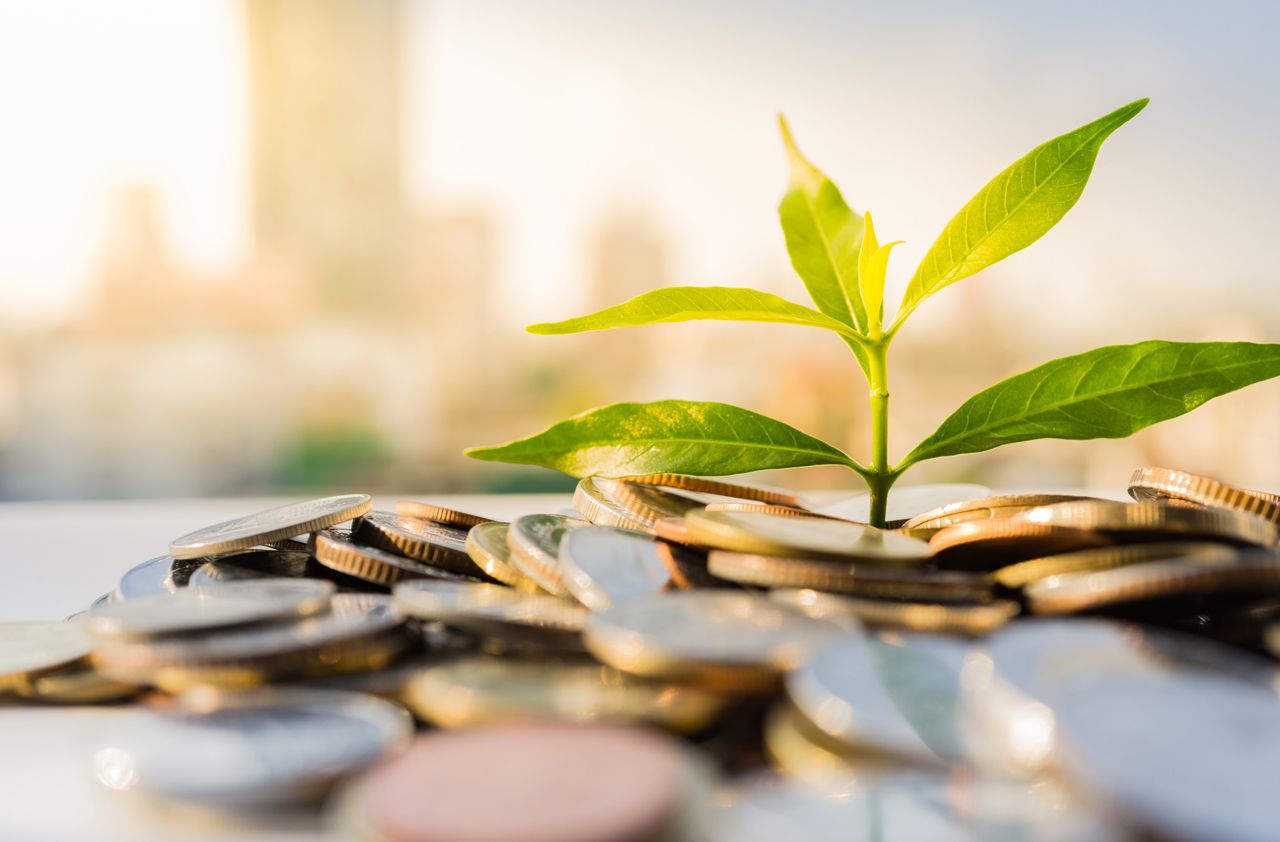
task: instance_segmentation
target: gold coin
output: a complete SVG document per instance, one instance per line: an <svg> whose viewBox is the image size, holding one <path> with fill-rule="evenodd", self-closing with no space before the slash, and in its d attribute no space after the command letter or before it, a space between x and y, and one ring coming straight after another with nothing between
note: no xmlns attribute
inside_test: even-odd
<svg viewBox="0 0 1280 842"><path fill-rule="evenodd" d="M1239 488L1202 476L1166 468L1149 467L1136 469L1129 483L1128 492L1135 500L1148 501L1176 500L1194 503L1203 506L1224 508L1251 513L1275 523L1280 523L1280 495Z"/></svg>
<svg viewBox="0 0 1280 842"><path fill-rule="evenodd" d="M1014 589L1022 588L1036 581L1056 575L1104 570L1152 561L1160 561L1189 556L1228 559L1237 556L1237 550L1222 544L1193 541L1117 545L1079 551L1032 559L1000 568L991 574L996 583L1004 587Z"/></svg>
<svg viewBox="0 0 1280 842"><path fill-rule="evenodd" d="M655 522L653 532L659 539L688 546L694 546L698 543L689 532L685 517L674 517L662 518Z"/></svg>
<svg viewBox="0 0 1280 842"><path fill-rule="evenodd" d="M133 684L126 684L109 679L88 665L78 668L71 668L33 677L14 690L16 694L26 699L48 704L83 705L110 703L132 698L142 693L142 688Z"/></svg>
<svg viewBox="0 0 1280 842"><path fill-rule="evenodd" d="M933 550L940 566L990 570L1025 559L1108 545L1114 541L1102 533L1072 526L1025 522L1011 517L992 520L970 521L943 528L930 539L929 545Z"/></svg>
<svg viewBox="0 0 1280 842"><path fill-rule="evenodd" d="M564 579L559 560L559 548L562 539L569 530L585 525L584 521L565 516L545 514L534 514L518 518L508 527L507 538L510 561L519 571L535 582L544 590L556 596L571 596Z"/></svg>
<svg viewBox="0 0 1280 842"><path fill-rule="evenodd" d="M9 622L0 624L0 691L19 687L35 676L86 661L94 647L94 641L79 622Z"/></svg>
<svg viewBox="0 0 1280 842"><path fill-rule="evenodd" d="M891 568L880 566L713 550L708 557L708 572L721 579L767 588L804 588L876 598L937 601L979 601L991 599L991 584L988 577L970 572Z"/></svg>
<svg viewBox="0 0 1280 842"><path fill-rule="evenodd" d="M661 518L682 516L689 511L702 506L702 502L655 487L631 484L618 480L593 477L580 480L574 495L574 506L588 521L601 525L634 529L652 533L655 522Z"/></svg>
<svg viewBox="0 0 1280 842"><path fill-rule="evenodd" d="M783 672L802 663L816 646L840 630L840 626L812 618L772 602L763 595L734 591L716 590L671 592L638 598L589 615L583 635L588 650L605 663L626 672L653 678L686 681L740 691L773 689Z"/></svg>
<svg viewBox="0 0 1280 842"><path fill-rule="evenodd" d="M1077 495L1049 494L1012 494L986 497L946 504L910 518L904 525L904 529L928 529L939 530L945 527L965 522L1005 517L1035 507L1063 502L1094 499Z"/></svg>
<svg viewBox="0 0 1280 842"><path fill-rule="evenodd" d="M1230 559L1193 557L1137 564L1105 571L1063 574L1034 582L1023 591L1030 611L1037 614L1055 614L1074 613L1112 604L1161 599L1189 594L1200 595L1225 591L1274 590L1280 582L1280 555L1266 550L1240 552Z"/></svg>
<svg viewBox="0 0 1280 842"><path fill-rule="evenodd" d="M374 511L356 521L353 537L359 541L389 552L400 554L433 567L464 575L478 575L482 572L466 553L465 546L467 528L431 523L415 518Z"/></svg>
<svg viewBox="0 0 1280 842"><path fill-rule="evenodd" d="M1034 508L1013 516L1011 521L1072 527L1117 535L1127 540L1166 540L1171 538L1216 540L1262 546L1272 546L1276 544L1278 534L1276 525L1256 515L1228 509L1200 509L1166 505L1154 502L1125 503L1108 501L1082 501Z"/></svg>
<svg viewBox="0 0 1280 842"><path fill-rule="evenodd" d="M422 670L409 684L404 699L419 717L450 729L507 720L550 719L584 723L600 721L644 721L688 734L707 726L725 706L725 698L702 689L642 680L594 662L523 661L474 655Z"/></svg>
<svg viewBox="0 0 1280 842"><path fill-rule="evenodd" d="M732 483L717 479L669 473L657 473L646 475L626 477L622 481L634 484L654 486L735 498L788 507L797 508L801 506L798 497L792 492L758 486Z"/></svg>
<svg viewBox="0 0 1280 842"><path fill-rule="evenodd" d="M848 778L860 771L866 771L880 767L892 768L901 765L880 754L860 752L838 744L818 731L789 703L782 702L774 705L766 715L763 726L763 747L770 762L785 775L817 782L835 778Z"/></svg>
<svg viewBox="0 0 1280 842"><path fill-rule="evenodd" d="M884 564L910 565L922 562L930 556L929 544L909 537L850 522L824 518L783 516L755 513L700 510L688 512L686 519L690 533L701 542L721 550L772 555L811 557Z"/></svg>
<svg viewBox="0 0 1280 842"><path fill-rule="evenodd" d="M836 520L842 519L826 515L817 514L804 509L773 504L750 502L729 501L708 503L704 508L708 511L715 512L755 513L787 517L814 518Z"/></svg>
<svg viewBox="0 0 1280 842"><path fill-rule="evenodd" d="M971 636L985 635L1002 626L1019 613L1019 605L1009 600L953 604L899 601L850 597L807 589L778 589L770 592L770 597L814 617L836 621L843 619L852 620L865 626L893 628L918 632Z"/></svg>
<svg viewBox="0 0 1280 842"><path fill-rule="evenodd" d="M536 582L524 574L512 563L507 539L509 523L489 522L472 527L468 533L465 544L467 553L479 568L492 578L521 592L534 593L542 591Z"/></svg>
<svg viewBox="0 0 1280 842"><path fill-rule="evenodd" d="M454 526L471 527L491 522L490 518L462 512L433 504L414 501L400 501L395 504L394 509L395 514Z"/></svg>
<svg viewBox="0 0 1280 842"><path fill-rule="evenodd" d="M412 578L425 578L467 581L467 577L443 569L418 562L400 555L375 548L354 543L322 531L317 533L314 552L316 561L328 568L370 583L390 587L399 581Z"/></svg>
<svg viewBox="0 0 1280 842"><path fill-rule="evenodd" d="M170 555L175 559L186 559L210 556L254 547L331 527L364 515L372 508L371 498L364 494L350 494L289 504L227 521L204 528L175 539L170 545Z"/></svg>

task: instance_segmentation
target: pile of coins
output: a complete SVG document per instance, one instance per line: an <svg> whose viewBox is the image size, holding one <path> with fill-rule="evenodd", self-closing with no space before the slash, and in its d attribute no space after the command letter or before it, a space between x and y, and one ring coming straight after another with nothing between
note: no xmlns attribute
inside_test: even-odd
<svg viewBox="0 0 1280 842"><path fill-rule="evenodd" d="M65 622L0 624L0 694L23 704L130 704L131 714L91 760L100 781L133 797L229 810L313 809L339 838L383 842L480 839L609 842L720 840L1272 840L1280 827L1280 696L1273 652L1280 652L1280 498L1164 468L1140 468L1129 482L1130 502L1069 495L1009 494L942 486L904 490L885 530L860 522L865 498L814 506L785 491L680 475L581 480L570 512L528 515L507 523L414 501L382 513L358 493L283 506L193 532L123 575L116 590Z"/></svg>

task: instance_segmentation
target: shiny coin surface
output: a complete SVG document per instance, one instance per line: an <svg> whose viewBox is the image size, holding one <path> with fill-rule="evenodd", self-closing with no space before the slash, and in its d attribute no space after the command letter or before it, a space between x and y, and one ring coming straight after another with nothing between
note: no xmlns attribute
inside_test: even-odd
<svg viewBox="0 0 1280 842"><path fill-rule="evenodd" d="M768 504L753 502L730 501L709 503L704 507L707 511L716 512L731 512L763 514L790 517L827 518L829 516L817 514L805 509L773 504Z"/></svg>
<svg viewBox="0 0 1280 842"><path fill-rule="evenodd" d="M332 583L319 580L277 578L223 584L209 588L187 588L172 594L157 594L100 606L91 610L85 620L86 627L97 637L116 639L191 634L232 628L238 626L300 618L325 611L335 590Z"/></svg>
<svg viewBox="0 0 1280 842"><path fill-rule="evenodd" d="M1167 598L1180 595L1203 595L1227 591L1273 592L1280 587L1280 555L1268 550L1250 550L1226 558L1192 557L1130 565L1110 570L1060 574L1033 582L1023 592L1032 613L1041 614L1074 613L1114 604Z"/></svg>
<svg viewBox="0 0 1280 842"><path fill-rule="evenodd" d="M371 509L371 498L364 494L351 494L324 498L285 505L210 526L175 539L170 545L170 555L176 559L203 557L245 549L330 527L363 515Z"/></svg>
<svg viewBox="0 0 1280 842"><path fill-rule="evenodd" d="M1129 494L1136 500L1145 501L1181 500L1203 506L1231 509L1256 515L1275 523L1280 523L1280 495L1240 488L1198 475L1166 468L1148 467L1136 469L1128 485Z"/></svg>
<svg viewBox="0 0 1280 842"><path fill-rule="evenodd" d="M1019 604L1008 600L950 604L850 597L808 589L776 589L770 592L770 598L815 617L837 622L850 621L873 628L886 628L953 635L978 636L987 634L1002 626L1019 613Z"/></svg>
<svg viewBox="0 0 1280 842"><path fill-rule="evenodd" d="M463 575L481 575L480 571L466 553L467 528L435 523L374 510L356 521L353 537L356 541L393 553L397 553L427 565Z"/></svg>
<svg viewBox="0 0 1280 842"><path fill-rule="evenodd" d="M1090 530L1117 535L1125 540L1168 540L1173 538L1215 540L1272 547L1277 541L1277 528L1275 524L1255 515L1227 509L1198 509L1151 502L1125 503L1106 501L1082 501L1034 508L1013 516L1012 520Z"/></svg>
<svg viewBox="0 0 1280 842"><path fill-rule="evenodd" d="M115 790L139 790L156 797L219 807L266 807L311 800L323 794L333 783L405 748L412 737L413 723L402 707L366 695L311 690L279 689L235 693L211 693L205 689L182 698L176 707L136 714L118 728L93 758L98 781Z"/></svg>
<svg viewBox="0 0 1280 842"><path fill-rule="evenodd" d="M656 541L643 533L598 525L590 525L568 531L559 543L559 564L561 576L569 591L581 602L592 610L602 610L621 602L666 590L671 583L671 573L664 563Z"/></svg>
<svg viewBox="0 0 1280 842"><path fill-rule="evenodd" d="M13 688L39 673L66 667L87 658L94 647L94 642L79 622L0 622L0 691Z"/></svg>
<svg viewBox="0 0 1280 842"><path fill-rule="evenodd" d="M623 671L651 677L699 680L743 688L770 686L782 672L803 663L816 646L840 629L835 624L815 619L772 602L764 595L729 591L682 591L639 598L590 615L584 633L587 648L602 661Z"/></svg>
<svg viewBox="0 0 1280 842"><path fill-rule="evenodd" d="M477 656L452 661L420 671L407 688L406 701L421 717L444 727L461 727L497 721L549 719L577 722L610 721L646 721L681 732L692 732L707 726L725 705L725 698L699 689L642 680L589 661L526 661Z"/></svg>
<svg viewBox="0 0 1280 842"><path fill-rule="evenodd" d="M860 524L825 518L802 518L755 513L713 512L704 509L690 512L686 517L690 533L702 543L723 550L771 555L809 556L892 565L909 565L921 563L931 555L929 545L922 541Z"/></svg>
<svg viewBox="0 0 1280 842"><path fill-rule="evenodd" d="M173 593L186 586L194 572L204 563L203 559L185 560L175 560L171 556L163 555L146 561L130 569L122 576L112 597L117 600L134 598L144 595L162 593Z"/></svg>
<svg viewBox="0 0 1280 842"><path fill-rule="evenodd" d="M439 621L475 634L517 642L521 640L553 642L575 641L582 630L588 613L583 606L571 600L540 594L519 593L513 589L495 585L441 582L428 580L413 580L399 583L394 590L396 604L409 616L430 621Z"/></svg>
<svg viewBox="0 0 1280 842"><path fill-rule="evenodd" d="M560 543L569 531L585 524L582 520L558 515L535 514L517 518L508 528L507 539L511 562L525 575L534 581L544 590L556 596L566 596L570 593L560 568L559 555Z"/></svg>
<svg viewBox="0 0 1280 842"><path fill-rule="evenodd" d="M490 522L492 519L455 510L434 504L412 501L402 501L395 504L394 510L395 514L410 517L456 526L471 527Z"/></svg>
<svg viewBox="0 0 1280 842"><path fill-rule="evenodd" d="M1209 542L1183 541L1130 544L1089 549L1032 559L997 569L990 575L1000 586L1013 589L1022 588L1036 581L1064 574L1098 571L1155 561L1161 561L1186 557L1227 560L1238 556L1238 550L1227 545Z"/></svg>
<svg viewBox="0 0 1280 842"><path fill-rule="evenodd" d="M714 576L737 583L774 588L803 588L876 598L951 602L978 601L989 599L991 595L991 582L986 576L962 571L941 571L918 568L891 568L874 564L842 563L819 559L794 558L713 550L708 556L707 569Z"/></svg>
<svg viewBox="0 0 1280 842"><path fill-rule="evenodd" d="M507 538L509 523L489 522L472 527L468 533L465 544L466 551L476 565L487 575L493 579L523 592L538 592L542 590L535 581L520 571L511 560Z"/></svg>
<svg viewBox="0 0 1280 842"><path fill-rule="evenodd" d="M1070 552L1113 544L1113 539L1099 532L1072 526L1025 522L1010 517L993 520L971 521L943 528L930 538L929 544L940 566L976 570L991 570L1025 559Z"/></svg>
<svg viewBox="0 0 1280 842"><path fill-rule="evenodd" d="M691 793L687 760L679 744L654 732L610 726L542 723L497 725L454 731L440 731L419 737L409 751L369 774L344 795L339 807L339 827L356 838L392 842L483 840L489 842L620 842L671 838Z"/></svg>
<svg viewBox="0 0 1280 842"><path fill-rule="evenodd" d="M253 550L227 554L204 563L191 574L189 581L190 586L197 588L232 582L258 580L266 578L301 578L307 576L312 566L310 554L305 551L274 550Z"/></svg>
<svg viewBox="0 0 1280 842"><path fill-rule="evenodd" d="M984 497L950 503L912 517L903 525L905 529L939 529L960 523L1006 517L1034 507L1095 498L1089 498L1078 495L1048 494L1012 494Z"/></svg>
<svg viewBox="0 0 1280 842"><path fill-rule="evenodd" d="M952 503L984 497L991 495L991 489L981 485L960 483L956 484L941 484L895 487L889 496L886 513L886 521L891 526L900 526L908 520L924 512ZM862 492L831 503L812 506L814 512L862 523L869 521L870 511L870 494Z"/></svg>
<svg viewBox="0 0 1280 842"><path fill-rule="evenodd" d="M402 580L416 578L441 579L456 581L467 581L466 577L393 553L349 541L323 531L316 534L314 554L316 561L328 568L370 583L389 587Z"/></svg>
<svg viewBox="0 0 1280 842"><path fill-rule="evenodd" d="M656 521L663 518L682 516L689 511L703 505L700 501L659 488L597 477L590 477L580 481L574 495L574 505L586 520L597 524L652 532Z"/></svg>
<svg viewBox="0 0 1280 842"><path fill-rule="evenodd" d="M733 483L719 479L667 473L654 474L626 477L623 481L633 484L654 486L734 498L794 508L800 505L799 499L793 492L753 485Z"/></svg>
<svg viewBox="0 0 1280 842"><path fill-rule="evenodd" d="M101 645L93 652L92 660L101 673L120 682L153 685L173 692L201 683L235 687L253 686L277 678L321 676L381 668L413 644L403 630L404 616L394 609L391 597L371 594L335 594L327 613L295 622L253 626L194 637L173 638L156 641L128 641Z"/></svg>

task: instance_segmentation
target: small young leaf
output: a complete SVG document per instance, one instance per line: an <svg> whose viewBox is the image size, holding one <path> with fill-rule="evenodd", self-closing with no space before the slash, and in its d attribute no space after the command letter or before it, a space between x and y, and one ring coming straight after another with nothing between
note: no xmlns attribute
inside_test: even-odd
<svg viewBox="0 0 1280 842"><path fill-rule="evenodd" d="M698 320L727 320L781 323L825 328L855 339L858 335L847 323L839 321L812 309L768 293L742 288L716 287L670 287L645 293L621 304L584 316L557 322L530 325L527 331L537 334L565 334L659 323Z"/></svg>
<svg viewBox="0 0 1280 842"><path fill-rule="evenodd" d="M1044 438L1077 439L1125 437L1149 425L1187 413L1213 397L1280 375L1280 345L1233 342L1188 343L1149 341L1131 345L1110 346L1055 360L1000 382L970 398L909 454L899 468L927 459L983 451L1014 442Z"/></svg>
<svg viewBox="0 0 1280 842"><path fill-rule="evenodd" d="M782 228L793 267L804 283L819 311L865 331L867 321L858 286L857 255L863 232L863 219L848 207L834 183L804 157L797 145L784 118L780 116L779 123L790 166L789 186L778 208Z"/></svg>
<svg viewBox="0 0 1280 842"><path fill-rule="evenodd" d="M597 475L612 477L668 472L710 476L741 473L757 470L827 464L861 467L843 452L786 424L748 410L721 403L667 400L648 403L619 403L592 410L556 424L541 433L500 446L469 449L465 454L474 458L551 467L577 477Z"/></svg>
<svg viewBox="0 0 1280 842"><path fill-rule="evenodd" d="M1044 143L1008 167L977 193L946 226L910 280L895 322L900 325L924 298L1001 260L1026 247L1048 232L1074 205L1082 193L1102 143L1108 136L1143 109L1148 100L1141 99L1071 132Z"/></svg>
<svg viewBox="0 0 1280 842"><path fill-rule="evenodd" d="M873 336L879 333L883 320L883 298L888 259L891 249L902 241L891 242L881 246L875 234L872 217L869 211L865 214L865 225L863 241L859 253L859 271L858 275L861 299L868 315L868 330Z"/></svg>

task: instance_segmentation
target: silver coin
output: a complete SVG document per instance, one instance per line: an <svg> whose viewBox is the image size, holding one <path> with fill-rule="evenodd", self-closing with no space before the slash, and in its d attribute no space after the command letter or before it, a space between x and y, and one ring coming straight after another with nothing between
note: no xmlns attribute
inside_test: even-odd
<svg viewBox="0 0 1280 842"><path fill-rule="evenodd" d="M573 601L547 595L522 593L503 586L423 580L402 581L393 588L396 604L407 615L424 620L439 621L478 635L516 641L545 641L560 642L563 637L574 641L582 631L588 611Z"/></svg>
<svg viewBox="0 0 1280 842"><path fill-rule="evenodd" d="M167 554L149 560L135 566L122 575L113 596L116 601L130 599L149 594L172 593L187 585L195 570L202 564L204 560L176 560Z"/></svg>
<svg viewBox="0 0 1280 842"><path fill-rule="evenodd" d="M548 592L557 596L569 596L569 591L560 570L559 557L559 545L567 532L585 525L585 521L559 515L535 514L518 518L509 525L507 540L511 551L510 561L523 573Z"/></svg>
<svg viewBox="0 0 1280 842"><path fill-rule="evenodd" d="M788 674L785 684L794 706L821 731L850 747L889 753L912 761L945 765L968 758L957 724L959 677L969 646L962 640L937 636L897 634L882 637L874 634L854 633L833 638L816 650L806 664Z"/></svg>
<svg viewBox="0 0 1280 842"><path fill-rule="evenodd" d="M270 578L302 578L307 576L311 561L309 553L305 551L252 550L222 555L199 566L190 576L189 586L197 588L242 581L253 581Z"/></svg>
<svg viewBox="0 0 1280 842"><path fill-rule="evenodd" d="M402 707L370 696L332 691L276 689L228 694L200 693L180 701L176 708L137 716L115 733L93 758L98 781L115 790L136 789L157 797L218 807L255 808L308 801L322 795L332 784L407 746L413 734L413 722Z"/></svg>
<svg viewBox="0 0 1280 842"><path fill-rule="evenodd" d="M327 528L363 515L372 508L371 498L364 494L351 494L288 504L206 527L175 539L170 545L170 555L177 559L203 557L249 548Z"/></svg>
<svg viewBox="0 0 1280 842"><path fill-rule="evenodd" d="M186 588L172 594L155 594L101 606L90 611L85 623L90 632L102 638L148 637L212 631L250 624L304 617L326 610L335 589L331 582L309 579L260 579L252 581L230 583L211 588Z"/></svg>
<svg viewBox="0 0 1280 842"><path fill-rule="evenodd" d="M94 642L79 622L0 622L0 691L32 674L64 667L86 658L94 648Z"/></svg>
<svg viewBox="0 0 1280 842"><path fill-rule="evenodd" d="M656 543L650 536L634 531L605 526L590 525L567 531L559 542L558 558L562 577L569 591L591 610L603 610L614 604L665 590L671 582L671 573L663 561Z"/></svg>

